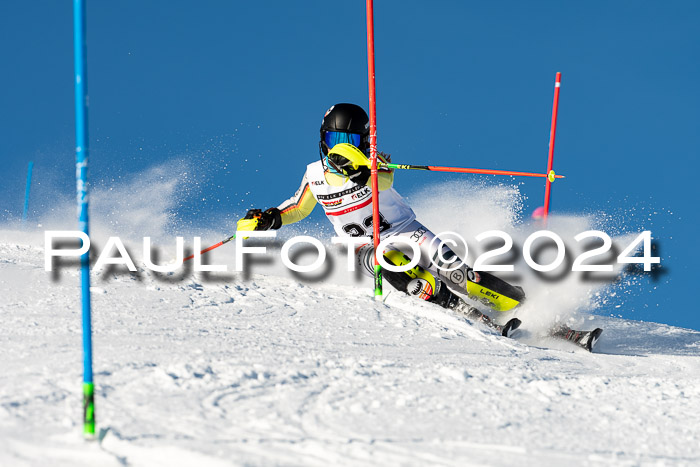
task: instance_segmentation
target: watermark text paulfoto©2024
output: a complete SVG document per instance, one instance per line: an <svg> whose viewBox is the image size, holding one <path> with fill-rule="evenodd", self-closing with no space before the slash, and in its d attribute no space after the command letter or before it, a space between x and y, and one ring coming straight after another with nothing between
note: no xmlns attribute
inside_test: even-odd
<svg viewBox="0 0 700 467"><path fill-rule="evenodd" d="M566 256L566 245L558 234L545 230L539 230L527 237L522 247L522 253L525 263L534 270L541 272L553 271L561 266ZM326 259L326 249L322 242L312 236L296 236L286 241L281 248L280 257L283 264L292 271L303 273L316 271L323 266ZM91 241L82 231L45 231L45 271L52 271L55 257L79 257L89 251ZM613 264L596 264L584 263L592 258L607 254L612 249L612 239L603 231L589 230L575 236L574 241L580 242L586 239L602 239L602 246L584 252L578 255L572 264L572 272L613 272ZM496 272L514 271L514 264L485 264L486 261L508 253L513 247L513 238L503 231L491 230L474 237L478 243L491 238L500 239L505 243L498 248L484 252L476 258L473 269L477 271ZM649 272L652 264L660 263L660 258L651 256L651 231L642 231L617 257L617 263L640 264ZM109 238L92 269L99 271L106 265L119 265L127 267L129 271L136 272L137 268L120 238L115 236ZM243 255L266 254L268 250L263 246L245 246L246 238L276 238L276 231L245 231L235 237L235 260L234 271L243 272ZM143 237L143 262L146 269L163 273L173 272L182 267L184 255L184 237L176 237L176 260L164 265L157 265L151 259L151 237ZM410 263L398 267L385 261L382 254L378 256L379 263L385 269L398 272L410 270L419 263L421 256L419 245L405 237L387 237L379 243L379 252L392 248L393 243L407 245L413 252ZM456 260L446 261L442 256L443 246L454 247L461 246L467 258L468 243L456 232L442 232L433 240L440 242L435 249L442 264L432 264L443 270L453 270L463 265ZM332 243L346 245L348 252L347 271L355 271L354 249L371 241L369 237L332 237ZM312 245L319 254L313 263L306 265L295 264L290 258L290 248L300 244ZM201 237L194 237L193 248L195 252L193 270L197 272L227 272L227 265L204 265L201 261ZM535 242L556 248L556 257L548 264L540 264L533 258L532 251ZM55 239L81 242L80 248L54 248ZM642 256L634 256L641 248ZM114 249L118 255L111 255Z"/></svg>

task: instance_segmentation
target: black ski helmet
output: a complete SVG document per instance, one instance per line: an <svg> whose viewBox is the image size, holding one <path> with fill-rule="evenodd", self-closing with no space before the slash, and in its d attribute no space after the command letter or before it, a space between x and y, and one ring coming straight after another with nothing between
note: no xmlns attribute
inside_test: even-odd
<svg viewBox="0 0 700 467"><path fill-rule="evenodd" d="M328 131L336 131L360 134L362 138L359 149L365 151L369 146L369 117L362 107L354 104L344 103L339 103L329 108L324 116L320 130L320 147L323 154L327 153L329 148L325 144L325 133Z"/></svg>

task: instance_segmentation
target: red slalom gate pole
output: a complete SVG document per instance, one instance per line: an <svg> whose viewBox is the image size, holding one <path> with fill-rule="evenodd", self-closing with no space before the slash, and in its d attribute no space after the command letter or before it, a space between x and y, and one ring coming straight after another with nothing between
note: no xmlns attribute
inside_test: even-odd
<svg viewBox="0 0 700 467"><path fill-rule="evenodd" d="M375 250L374 259L374 284L375 288L374 293L375 299L381 299L382 293L382 280L381 267L378 261L380 237L379 232L380 220L379 213L379 196L377 162L377 141L376 118L376 98L375 75L374 38L373 0L367 0L366 6L367 12L367 37L368 59L369 103L369 111L370 127L369 136L371 171L371 181L373 212L373 242Z"/></svg>
<svg viewBox="0 0 700 467"><path fill-rule="evenodd" d="M551 184L554 180L555 176L552 169L553 165L553 160L555 141L559 97L561 82L561 73L557 71L555 81L555 88L553 106L551 125L548 158L547 172L548 176L546 182L545 189L544 210L543 217L546 226L551 196Z"/></svg>

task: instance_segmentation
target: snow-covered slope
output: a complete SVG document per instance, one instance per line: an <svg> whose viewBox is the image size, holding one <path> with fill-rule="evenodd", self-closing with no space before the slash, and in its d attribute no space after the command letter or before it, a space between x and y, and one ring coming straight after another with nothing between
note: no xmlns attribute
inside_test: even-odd
<svg viewBox="0 0 700 467"><path fill-rule="evenodd" d="M0 239L0 465L471 465L700 465L700 333L664 325L585 315L579 317L587 329L598 325L606 329L593 355L566 343L538 338L525 317L521 337L511 341L440 309L393 292L384 303L375 303L368 289L327 282L303 283L293 278L256 274L247 279L234 275L216 280L198 276L167 280L148 274L107 274L93 281L93 316L97 422L104 436L101 442L84 442L81 437L82 350L78 275L74 267L63 267L55 276L44 271L42 244L14 232L4 232Z"/></svg>

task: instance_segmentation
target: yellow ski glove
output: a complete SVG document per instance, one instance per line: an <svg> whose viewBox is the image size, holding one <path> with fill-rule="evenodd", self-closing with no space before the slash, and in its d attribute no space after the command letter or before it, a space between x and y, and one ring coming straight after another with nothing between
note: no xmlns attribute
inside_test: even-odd
<svg viewBox="0 0 700 467"><path fill-rule="evenodd" d="M253 209L248 211L245 217L237 221L237 231L262 231L272 229L278 229L282 226L281 213L278 208L270 208L265 211L261 211L260 209Z"/></svg>

